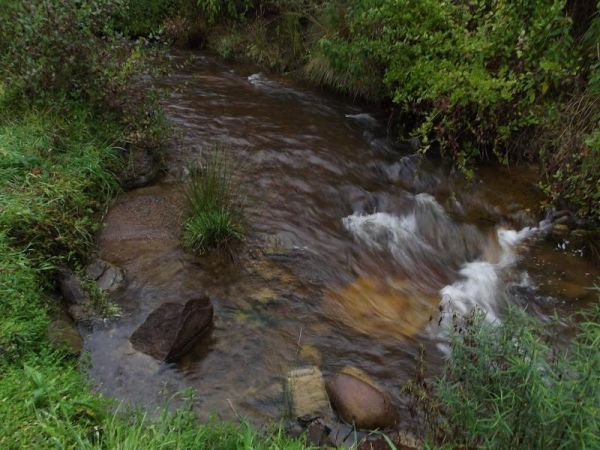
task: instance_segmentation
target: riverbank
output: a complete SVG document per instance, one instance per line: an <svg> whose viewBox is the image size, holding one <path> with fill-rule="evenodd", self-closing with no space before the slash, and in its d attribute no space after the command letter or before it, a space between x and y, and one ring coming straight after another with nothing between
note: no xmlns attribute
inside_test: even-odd
<svg viewBox="0 0 600 450"><path fill-rule="evenodd" d="M79 271L95 246L95 233L110 201L121 191L121 186L134 186L150 182L155 171L140 173L139 159L147 160L147 154L158 160L166 132L157 105L136 80L142 73L143 49L136 47L105 30L100 40L97 25L104 27L112 12L93 2L50 5L46 2L3 2L0 17L1 59L4 77L0 90L0 288L0 447L8 449L37 448L303 448L299 441L288 439L276 432L260 434L244 425L234 425L215 421L201 426L193 413L183 408L174 413L139 412L93 392L85 374L85 361L78 358L77 329L65 333L56 329L55 318L62 308L62 300L55 286L55 273L65 267Z"/></svg>

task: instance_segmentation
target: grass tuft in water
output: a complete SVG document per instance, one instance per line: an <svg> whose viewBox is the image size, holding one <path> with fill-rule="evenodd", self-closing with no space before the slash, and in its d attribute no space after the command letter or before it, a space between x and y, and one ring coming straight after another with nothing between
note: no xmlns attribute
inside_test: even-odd
<svg viewBox="0 0 600 450"><path fill-rule="evenodd" d="M241 198L238 181L236 175L236 168L229 157L225 148L215 147L205 161L200 169L192 172L190 181L185 190L188 217L183 226L183 244L189 250L198 254L204 254L213 249L224 249L230 251L234 243L243 240L245 235L244 218L244 208Z"/></svg>

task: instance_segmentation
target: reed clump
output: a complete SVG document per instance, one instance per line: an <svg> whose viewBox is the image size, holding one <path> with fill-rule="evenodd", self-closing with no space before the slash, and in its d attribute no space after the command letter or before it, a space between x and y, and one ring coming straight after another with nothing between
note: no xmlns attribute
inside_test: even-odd
<svg viewBox="0 0 600 450"><path fill-rule="evenodd" d="M234 244L243 240L245 235L244 215L244 205L242 200L236 166L228 155L227 149L220 147L215 147L204 161L200 168L191 172L191 178L185 190L187 217L183 226L183 244L189 251L202 255L213 249L223 249L230 252Z"/></svg>

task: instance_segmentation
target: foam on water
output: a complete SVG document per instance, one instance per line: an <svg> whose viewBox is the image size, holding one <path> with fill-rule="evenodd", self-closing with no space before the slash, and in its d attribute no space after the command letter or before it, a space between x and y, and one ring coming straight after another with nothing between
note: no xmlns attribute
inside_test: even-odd
<svg viewBox="0 0 600 450"><path fill-rule="evenodd" d="M346 118L353 120L361 124L370 128L374 128L374 127L378 126L379 122L371 114L365 113L360 113L356 114L345 114Z"/></svg>
<svg viewBox="0 0 600 450"><path fill-rule="evenodd" d="M368 215L354 214L343 219L343 225L357 240L376 251L384 251L390 254L399 266L409 273L414 273L418 267L427 267L426 260L435 254L435 250L417 234L417 217L413 214L397 216L383 211Z"/></svg>
<svg viewBox="0 0 600 450"><path fill-rule="evenodd" d="M444 322L455 314L464 315L477 307L485 312L488 321L498 321L498 307L506 291L506 274L518 260L517 247L528 239L548 229L549 221L542 221L538 227L527 227L520 230L497 228L495 238L485 237L466 225L456 224L448 215L442 206L429 194L417 194L414 209L410 214L400 216L384 212L369 214L354 213L342 220L344 226L358 241L374 250L387 251L406 272L417 274L427 273L427 265L436 260L449 261L460 261L452 275L454 281L442 287L439 292L442 315L440 322ZM496 252L485 252L486 247L497 248ZM445 264L446 272L453 272L449 264ZM473 259L469 254L478 254Z"/></svg>
<svg viewBox="0 0 600 450"><path fill-rule="evenodd" d="M326 104L318 97L310 93L296 89L284 83L267 78L263 73L255 73L250 75L246 78L249 83L256 88L267 94L284 100L288 99L292 99L313 112L326 115L335 115L335 111Z"/></svg>

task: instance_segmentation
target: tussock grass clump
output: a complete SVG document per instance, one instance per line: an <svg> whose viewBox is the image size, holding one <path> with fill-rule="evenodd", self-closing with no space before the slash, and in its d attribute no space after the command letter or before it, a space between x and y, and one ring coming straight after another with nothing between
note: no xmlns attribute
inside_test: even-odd
<svg viewBox="0 0 600 450"><path fill-rule="evenodd" d="M243 240L245 231L244 224L244 210L239 190L239 186L235 167L224 148L216 147L206 159L201 168L192 172L190 181L185 190L188 217L184 224L183 242L185 247L194 253L203 254L212 249L225 249L229 251L233 243Z"/></svg>

